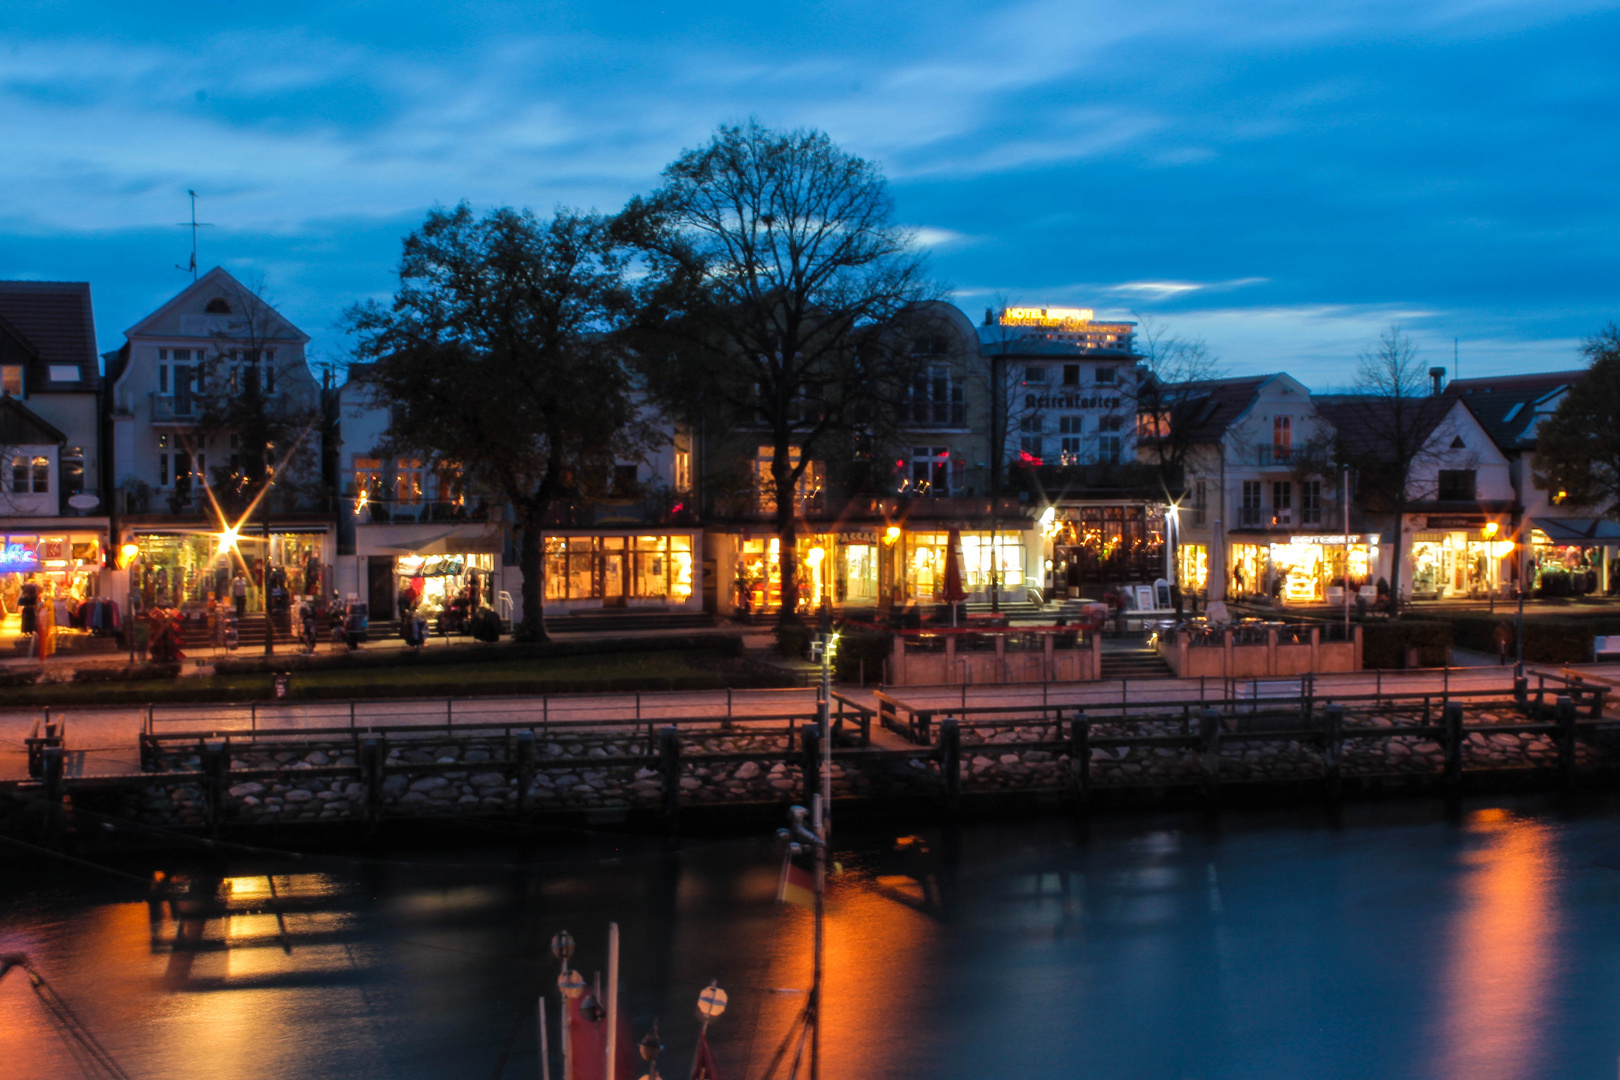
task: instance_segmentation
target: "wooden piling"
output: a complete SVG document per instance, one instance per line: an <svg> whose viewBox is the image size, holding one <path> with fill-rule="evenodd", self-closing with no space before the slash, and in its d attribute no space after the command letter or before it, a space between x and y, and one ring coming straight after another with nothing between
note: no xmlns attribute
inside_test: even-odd
<svg viewBox="0 0 1620 1080"><path fill-rule="evenodd" d="M948 717L941 720L939 726L939 759L947 810L954 811L960 807L962 790L960 725L957 719Z"/></svg>
<svg viewBox="0 0 1620 1080"><path fill-rule="evenodd" d="M1330 800L1336 801L1340 796L1342 788L1343 741L1343 728L1344 710L1342 705L1330 703L1324 707L1323 713L1325 725L1323 751L1326 792Z"/></svg>
<svg viewBox="0 0 1620 1080"><path fill-rule="evenodd" d="M677 825L680 807L681 793L680 781L681 777L679 729L671 724L659 728L659 766L662 780L663 814L670 828L674 829Z"/></svg>
<svg viewBox="0 0 1620 1080"><path fill-rule="evenodd" d="M1083 710L1077 708L1070 725L1070 763L1076 809L1083 813L1089 810L1091 784L1090 777L1091 748L1089 741L1089 723L1085 718Z"/></svg>
<svg viewBox="0 0 1620 1080"><path fill-rule="evenodd" d="M810 806L816 794L820 793L821 753L819 723L806 723L802 725L800 742L802 747L801 762L801 782L803 805Z"/></svg>
<svg viewBox="0 0 1620 1080"><path fill-rule="evenodd" d="M217 837L221 830L225 816L225 803L229 782L229 747L226 741L204 741L200 754L207 819L211 834Z"/></svg>
<svg viewBox="0 0 1620 1080"><path fill-rule="evenodd" d="M1568 695L1559 695L1556 699L1555 708L1556 735L1560 780L1565 788L1574 787L1576 775L1576 710L1572 697Z"/></svg>
<svg viewBox="0 0 1620 1080"><path fill-rule="evenodd" d="M1448 789L1455 790L1460 784L1462 772L1463 710L1461 703L1449 702L1444 705L1442 714L1444 761L1444 778Z"/></svg>
<svg viewBox="0 0 1620 1080"><path fill-rule="evenodd" d="M1218 805L1220 778L1220 737L1221 729L1218 711L1211 707L1200 710L1201 761L1205 796L1211 807Z"/></svg>
<svg viewBox="0 0 1620 1080"><path fill-rule="evenodd" d="M518 786L518 808L520 813L527 812L530 792L537 769L537 750L535 733L531 730L513 733L513 751L515 763L515 776Z"/></svg>
<svg viewBox="0 0 1620 1080"><path fill-rule="evenodd" d="M365 786L363 815L368 822L375 822L380 818L383 806L383 767L387 757L386 738L380 735L368 734L361 737L358 744L357 762L359 766L361 783ZM519 800L521 808L524 790L520 788Z"/></svg>

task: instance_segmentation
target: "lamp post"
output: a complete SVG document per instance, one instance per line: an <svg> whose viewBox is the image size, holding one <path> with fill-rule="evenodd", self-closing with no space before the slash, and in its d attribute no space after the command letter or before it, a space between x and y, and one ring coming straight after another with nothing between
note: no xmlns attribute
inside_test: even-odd
<svg viewBox="0 0 1620 1080"><path fill-rule="evenodd" d="M658 1080L657 1057L664 1047L657 1034L657 1023L655 1019L652 1030L640 1041L639 1048L641 1058L649 1064L649 1070L645 1080Z"/></svg>

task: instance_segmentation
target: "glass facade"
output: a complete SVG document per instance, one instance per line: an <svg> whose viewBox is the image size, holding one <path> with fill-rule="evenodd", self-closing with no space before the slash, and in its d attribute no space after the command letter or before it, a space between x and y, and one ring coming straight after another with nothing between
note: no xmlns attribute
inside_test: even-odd
<svg viewBox="0 0 1620 1080"><path fill-rule="evenodd" d="M606 607L625 605L633 601L655 601L684 604L690 599L694 588L693 536L689 534L666 534L646 535L604 534L546 538L544 546L545 572L545 599L558 601L599 600Z"/></svg>

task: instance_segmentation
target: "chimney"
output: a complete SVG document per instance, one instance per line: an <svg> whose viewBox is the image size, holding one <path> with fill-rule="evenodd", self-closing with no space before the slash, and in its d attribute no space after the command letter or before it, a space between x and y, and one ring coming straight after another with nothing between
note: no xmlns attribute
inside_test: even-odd
<svg viewBox="0 0 1620 1080"><path fill-rule="evenodd" d="M1447 371L1444 366L1434 366L1429 369L1429 375L1431 379L1432 387L1431 392L1432 396L1439 396L1442 392Z"/></svg>
<svg viewBox="0 0 1620 1080"><path fill-rule="evenodd" d="M987 327L994 325L994 310L988 306L985 311L984 325Z"/></svg>

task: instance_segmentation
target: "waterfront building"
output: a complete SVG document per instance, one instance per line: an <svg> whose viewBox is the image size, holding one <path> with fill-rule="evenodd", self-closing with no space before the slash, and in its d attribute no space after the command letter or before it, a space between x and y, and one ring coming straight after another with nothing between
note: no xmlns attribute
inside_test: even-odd
<svg viewBox="0 0 1620 1080"><path fill-rule="evenodd" d="M0 617L16 615L25 584L35 584L41 600L61 607L58 624L70 626L81 604L114 594L108 569L109 535L105 502L100 400L102 388L89 285L81 282L0 281Z"/></svg>
<svg viewBox="0 0 1620 1080"><path fill-rule="evenodd" d="M331 494L320 470L323 432L320 388L306 364L307 335L225 270L215 267L125 332L126 343L106 356L111 468L117 477L114 506L118 547L131 551L129 590L142 604L197 609L229 595L234 574L243 569L248 585L247 611L263 612L265 574L275 570L290 595L322 596L329 592L337 524ZM257 503L250 499L254 463L261 459L275 468L274 483ZM224 533L229 528L241 531L239 547Z"/></svg>
<svg viewBox="0 0 1620 1080"><path fill-rule="evenodd" d="M1614 564L1620 552L1620 524L1604 516L1599 509L1570 504L1564 495L1535 485L1537 429L1540 422L1554 413L1574 386L1586 375L1585 369L1456 380L1450 386L1508 461L1511 480L1520 511L1507 539L1521 539L1527 546L1523 561L1528 587L1555 595L1620 592L1620 569ZM1519 570L1516 559L1508 569L1514 581Z"/></svg>

